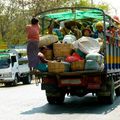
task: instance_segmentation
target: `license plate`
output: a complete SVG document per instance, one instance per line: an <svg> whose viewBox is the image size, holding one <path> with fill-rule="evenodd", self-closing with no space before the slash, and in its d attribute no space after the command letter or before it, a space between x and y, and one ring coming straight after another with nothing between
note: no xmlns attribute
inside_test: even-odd
<svg viewBox="0 0 120 120"><path fill-rule="evenodd" d="M62 79L61 82L61 84L67 85L65 84L76 85L81 84L81 80L79 79Z"/></svg>

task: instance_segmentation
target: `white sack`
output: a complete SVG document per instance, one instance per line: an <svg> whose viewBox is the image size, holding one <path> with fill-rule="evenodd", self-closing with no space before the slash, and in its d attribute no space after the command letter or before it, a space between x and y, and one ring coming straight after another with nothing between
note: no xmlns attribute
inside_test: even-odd
<svg viewBox="0 0 120 120"><path fill-rule="evenodd" d="M84 53L86 54L91 53L95 53L99 52L100 48L100 46L97 40L98 39L95 39L91 37L81 37L81 38L74 42L73 43L73 47L79 49Z"/></svg>

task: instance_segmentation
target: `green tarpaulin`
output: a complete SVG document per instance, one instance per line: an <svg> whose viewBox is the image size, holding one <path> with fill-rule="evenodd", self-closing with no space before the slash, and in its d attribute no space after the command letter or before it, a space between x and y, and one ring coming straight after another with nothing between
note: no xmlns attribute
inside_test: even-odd
<svg viewBox="0 0 120 120"><path fill-rule="evenodd" d="M73 10L70 11L57 13L47 14L45 16L52 19L62 20L66 20L70 19L68 20L79 19L83 19L90 18L97 19L95 18L102 20L103 18L103 13L101 11L97 10L87 10L83 11L77 10L73 12L71 11Z"/></svg>

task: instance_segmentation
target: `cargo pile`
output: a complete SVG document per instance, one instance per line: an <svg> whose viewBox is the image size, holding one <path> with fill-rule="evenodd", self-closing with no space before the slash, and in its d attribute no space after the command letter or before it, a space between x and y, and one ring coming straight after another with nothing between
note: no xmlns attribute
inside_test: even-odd
<svg viewBox="0 0 120 120"><path fill-rule="evenodd" d="M42 65L39 65L38 69L43 72L50 72L54 73L67 72L76 71L93 70L103 70L104 68L104 59L103 55L99 54L100 47L99 43L95 39L88 37L81 37L80 39L76 40L71 40L72 38L75 39L72 36L70 39L71 42L63 42L61 43L56 35L46 35L42 37L39 43L41 49L42 48L44 47L48 49L42 49L42 51L41 51L44 55L45 57L48 61L48 63L42 63ZM44 69L43 71L43 67L46 67ZM39 69L40 66L41 68ZM67 40L69 41L69 39Z"/></svg>

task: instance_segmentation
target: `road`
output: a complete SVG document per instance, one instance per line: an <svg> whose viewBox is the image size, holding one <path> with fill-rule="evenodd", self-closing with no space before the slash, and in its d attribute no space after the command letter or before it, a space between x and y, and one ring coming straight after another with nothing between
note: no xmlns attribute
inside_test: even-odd
<svg viewBox="0 0 120 120"><path fill-rule="evenodd" d="M90 94L86 96L81 98L79 97L74 97L66 96L65 101L66 102L62 105L49 105L46 100L45 91L43 91L39 88L41 88L40 84L39 86L37 86L33 83L30 85L25 85L19 84L18 86L14 87L8 87L0 86L0 120L69 120L67 119L72 120L120 120L120 97L117 97L114 103L115 104L110 105L100 104L95 97Z"/></svg>

